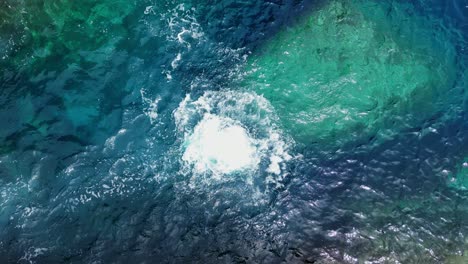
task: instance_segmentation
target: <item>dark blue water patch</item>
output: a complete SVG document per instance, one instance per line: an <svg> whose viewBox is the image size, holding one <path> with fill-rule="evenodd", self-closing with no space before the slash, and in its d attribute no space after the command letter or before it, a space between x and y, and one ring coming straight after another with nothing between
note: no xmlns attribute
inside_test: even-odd
<svg viewBox="0 0 468 264"><path fill-rule="evenodd" d="M329 153L323 153L324 157L315 149L310 153L308 163L302 163L286 191L293 196L300 196L290 200L290 206L297 208L310 208L305 211L297 209L302 213L292 219L290 225L300 229L305 222L316 228L295 233L298 237L290 245L296 250L300 250L300 260L320 259L323 254L328 254L336 261L347 262L342 252L346 252L350 255L372 254L370 248L380 247L385 256L393 255L394 250L403 250L409 254L399 254L400 261L414 262L424 259L424 247L443 248L462 252L464 248L464 235L468 231L464 221L468 216L466 210L467 198L466 191L453 189L447 186L448 179L443 172L445 169L452 170L464 159L468 142L466 137L468 127L463 115L448 121L429 124L437 130L423 129L401 134L395 139L376 146L364 145L352 151L343 151L333 159L327 160ZM419 236L418 247L404 239ZM443 252L433 254L433 258L444 261ZM400 229L403 225L406 230Z"/></svg>
<svg viewBox="0 0 468 264"><path fill-rule="evenodd" d="M447 22L462 30L462 31L466 33L468 29L468 1L464 0L459 1L455 0L445 1L434 1L411 1L414 5L418 11L425 13L430 13L437 16L443 18Z"/></svg>
<svg viewBox="0 0 468 264"><path fill-rule="evenodd" d="M232 48L244 48L253 49L283 28L295 22L297 18L319 8L328 1L318 0L313 1L291 0L263 0L261 1L224 1L215 5L202 5L201 15L199 21L211 38Z"/></svg>
<svg viewBox="0 0 468 264"><path fill-rule="evenodd" d="M353 173L352 177L361 177L361 180L351 180L348 176L350 172L346 173L335 172L328 175L339 180L328 185L321 185L319 180L306 186L299 181L291 187L291 192L298 196L292 199L290 211L302 212L291 218L288 231L298 238L289 243L303 252L304 258L321 259L324 253L334 252L329 259L346 262L343 253L356 257L389 256L400 250L407 253L397 253L397 259L410 262L422 258L426 261L443 261L445 253L440 252L435 256L424 258L425 247L442 249L452 251L464 250L462 234L467 232L463 220L467 216L465 211L466 197L461 193L457 193L443 187L434 189L434 184L428 179L418 183L424 187L415 190L410 189L413 179L407 180L389 176L383 177L377 172L370 169L360 173ZM415 236L420 238L418 245L402 239ZM432 235L436 235L439 239L434 239ZM390 248L385 244L394 244ZM420 182L423 177L417 177ZM316 177L321 174L312 174ZM380 180L377 184L376 177ZM428 229L430 233L425 234ZM371 178L375 180L365 180Z"/></svg>

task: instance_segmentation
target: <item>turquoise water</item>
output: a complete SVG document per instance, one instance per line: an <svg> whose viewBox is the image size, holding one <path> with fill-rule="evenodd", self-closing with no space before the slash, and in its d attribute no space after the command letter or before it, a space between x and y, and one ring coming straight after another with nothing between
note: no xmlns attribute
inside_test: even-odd
<svg viewBox="0 0 468 264"><path fill-rule="evenodd" d="M468 121L466 116L468 8L467 1L325 1L201 1L195 0L87 1L5 1L0 4L0 263L390 263L466 263L468 251L468 195L467 191Z"/></svg>

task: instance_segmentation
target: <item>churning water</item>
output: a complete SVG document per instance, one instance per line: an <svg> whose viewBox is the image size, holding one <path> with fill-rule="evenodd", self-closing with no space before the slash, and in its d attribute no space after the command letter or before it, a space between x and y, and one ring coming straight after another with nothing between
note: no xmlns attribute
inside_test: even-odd
<svg viewBox="0 0 468 264"><path fill-rule="evenodd" d="M258 0L254 1L150 0L75 1L67 0L3 0L0 4L0 263L467 263L468 259L468 67L468 0L393 1L361 0Z"/></svg>

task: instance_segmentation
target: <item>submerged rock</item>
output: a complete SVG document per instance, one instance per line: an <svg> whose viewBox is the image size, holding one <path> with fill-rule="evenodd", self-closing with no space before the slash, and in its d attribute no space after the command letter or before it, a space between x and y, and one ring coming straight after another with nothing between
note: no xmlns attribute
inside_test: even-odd
<svg viewBox="0 0 468 264"><path fill-rule="evenodd" d="M455 71L455 51L446 33L441 30L434 30L426 18L410 12L405 7L395 3L391 5L343 1L332 1L322 9L314 12L309 16L279 33L249 58L244 85L270 101L280 117L283 125L298 142L305 143L336 144L371 138L386 136L391 136L399 130L410 128L431 117L439 110L439 103L444 101L443 93L453 86Z"/></svg>

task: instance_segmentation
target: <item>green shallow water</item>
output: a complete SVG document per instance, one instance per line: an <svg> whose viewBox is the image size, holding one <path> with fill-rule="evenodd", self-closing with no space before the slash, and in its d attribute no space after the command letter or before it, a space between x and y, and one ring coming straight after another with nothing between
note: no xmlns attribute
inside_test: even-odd
<svg viewBox="0 0 468 264"><path fill-rule="evenodd" d="M307 144L319 142L322 146L330 143L336 146L336 144L377 137L389 138L400 130L419 124L435 115L448 102L446 95L454 84L456 75L455 60L455 48L450 39L450 35L444 29L435 27L428 18L408 11L407 6L399 3L386 4L369 1L331 1L323 7L277 34L249 58L244 85L262 95L272 103L281 119L284 126L298 141Z"/></svg>
<svg viewBox="0 0 468 264"><path fill-rule="evenodd" d="M111 2L107 1L97 4L93 1L88 0L80 1L60 0L58 1L5 1L1 2L0 21L0 31L4 36L10 34L10 38L2 52L3 62L7 62L14 67L23 67L27 66L30 70L35 69L48 68L54 64L56 69L63 67L70 63L83 63L96 61L96 57L86 56L87 52L100 50L110 56L117 43L129 35L124 25L124 21L137 5L135 1L116 0ZM35 12L27 12L32 9ZM31 68L33 64L37 65Z"/></svg>

